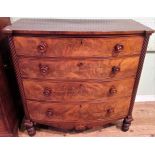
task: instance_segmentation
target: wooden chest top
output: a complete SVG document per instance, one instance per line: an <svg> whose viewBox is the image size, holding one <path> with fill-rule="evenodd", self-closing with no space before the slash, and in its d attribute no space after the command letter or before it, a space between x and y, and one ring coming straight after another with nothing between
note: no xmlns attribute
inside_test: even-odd
<svg viewBox="0 0 155 155"><path fill-rule="evenodd" d="M8 26L4 29L7 33L20 34L53 34L66 35L64 34L73 35L89 35L93 34L96 35L101 34L99 35L118 34L135 34L142 33L146 31L149 33L153 33L153 30L133 20L123 19L109 19L111 20L103 19L21 19L14 23L10 26Z"/></svg>

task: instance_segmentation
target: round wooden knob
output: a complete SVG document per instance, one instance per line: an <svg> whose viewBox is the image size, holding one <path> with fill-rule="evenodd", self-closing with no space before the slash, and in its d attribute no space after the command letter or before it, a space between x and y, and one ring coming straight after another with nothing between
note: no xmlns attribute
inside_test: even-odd
<svg viewBox="0 0 155 155"><path fill-rule="evenodd" d="M44 88L43 94L45 95L43 96L47 96L47 97L51 95L52 94L52 90L49 88Z"/></svg>
<svg viewBox="0 0 155 155"><path fill-rule="evenodd" d="M49 69L48 65L45 65L39 64L40 73L44 75L48 73Z"/></svg>
<svg viewBox="0 0 155 155"><path fill-rule="evenodd" d="M112 69L112 73L115 74L119 72L120 71L120 67L118 66L113 66Z"/></svg>
<svg viewBox="0 0 155 155"><path fill-rule="evenodd" d="M116 53L120 53L119 52L123 51L124 47L122 44L116 44L114 48L114 52Z"/></svg>
<svg viewBox="0 0 155 155"><path fill-rule="evenodd" d="M46 116L48 117L52 117L53 115L54 114L52 109L48 109L46 112Z"/></svg>
<svg viewBox="0 0 155 155"><path fill-rule="evenodd" d="M113 95L117 93L117 89L113 86L112 86L109 91L110 95Z"/></svg>
<svg viewBox="0 0 155 155"><path fill-rule="evenodd" d="M47 46L48 47L46 42L41 42L37 47L39 53L41 54L45 54L47 50Z"/></svg>

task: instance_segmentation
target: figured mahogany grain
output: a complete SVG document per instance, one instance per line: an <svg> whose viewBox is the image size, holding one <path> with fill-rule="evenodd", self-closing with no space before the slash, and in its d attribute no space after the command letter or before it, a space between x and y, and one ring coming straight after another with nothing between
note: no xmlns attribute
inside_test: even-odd
<svg viewBox="0 0 155 155"><path fill-rule="evenodd" d="M9 40L12 51L12 55L21 92L22 97L25 110L25 126L30 136L35 135L35 126L37 123L44 124L64 129L70 129L83 130L104 124L111 123L116 120L124 118L123 125L124 132L128 130L131 123L132 113L134 98L136 92L148 41L149 37L153 30L132 20L93 20L51 19L24 19L16 22L12 25L5 28L4 31L9 34ZM110 91L117 96L108 96L107 92L113 85L118 88Z"/></svg>
<svg viewBox="0 0 155 155"><path fill-rule="evenodd" d="M127 55L140 54L144 38L141 36L125 37L121 37L101 38L64 38L34 37L24 37L20 36L18 37L14 37L14 42L16 50L17 55L31 56L50 57L100 57L121 56ZM45 43L45 51L40 52L38 48L42 43ZM124 48L119 52L114 48L118 45L116 44L121 44Z"/></svg>
<svg viewBox="0 0 155 155"><path fill-rule="evenodd" d="M115 79L119 78L135 76L136 74L138 64L139 60L139 56L135 56L137 57L120 58L116 59L96 60L60 60L50 59L52 60L47 59L19 58L19 66L22 78L29 78L48 79L65 79L69 80L74 79L72 80L89 79ZM112 70L113 67L119 67L120 71L116 73L113 73ZM44 69L42 72L42 67ZM48 68L47 70L44 68Z"/></svg>
<svg viewBox="0 0 155 155"><path fill-rule="evenodd" d="M134 82L134 78L129 78L131 79L125 79L120 81L102 82L54 82L42 80L43 81L29 80L31 79L25 80L23 80L23 83L25 95L27 99L37 100L50 101L57 101L61 102L66 101L77 101L98 100L109 97L110 99L113 98L125 96L131 96L131 94L133 87ZM116 90L116 93L111 91Z"/></svg>
<svg viewBox="0 0 155 155"><path fill-rule="evenodd" d="M33 121L42 122L44 122L44 124L49 124L53 127L57 122L63 130L66 123L67 122L73 122L74 125L75 121L77 124L81 124L85 127L88 122L94 121L102 123L112 119L116 119L124 116L127 115L128 110L130 103L130 97L124 97L126 98L122 98L116 99L114 103L113 100L110 100L103 102L86 103L80 104L72 102L69 104L53 103L47 102L27 101L30 117ZM52 115L48 117L47 113L48 111L52 111ZM60 124L61 121L61 126Z"/></svg>

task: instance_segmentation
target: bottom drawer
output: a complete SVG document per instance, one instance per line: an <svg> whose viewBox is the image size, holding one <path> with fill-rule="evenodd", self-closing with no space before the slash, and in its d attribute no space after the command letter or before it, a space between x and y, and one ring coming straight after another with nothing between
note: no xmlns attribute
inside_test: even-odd
<svg viewBox="0 0 155 155"><path fill-rule="evenodd" d="M97 121L101 120L106 121L119 118L127 115L130 103L130 97L124 97L116 100L100 101L99 101L95 103L65 103L55 103L45 102L31 101L27 101L27 105L30 116L31 119L36 122L46 124L51 124L52 126L52 122L60 122L58 123L65 122L74 122L72 123L79 122Z"/></svg>

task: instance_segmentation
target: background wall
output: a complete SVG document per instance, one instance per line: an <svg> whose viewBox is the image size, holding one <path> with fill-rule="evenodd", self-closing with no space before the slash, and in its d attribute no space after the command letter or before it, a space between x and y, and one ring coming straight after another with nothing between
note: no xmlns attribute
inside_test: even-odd
<svg viewBox="0 0 155 155"><path fill-rule="evenodd" d="M140 81L138 89L137 96L136 100L139 101L155 101L155 34L152 34L150 38L148 47L147 52L145 59L144 64ZM135 20L152 28L153 29L155 29L155 18L137 18L133 20Z"/></svg>
<svg viewBox="0 0 155 155"><path fill-rule="evenodd" d="M150 39L147 51L146 57L144 62L144 66L142 71L142 75L140 81L137 94L136 101L155 101L155 34L153 34L150 38ZM155 18L132 18L135 20L143 24L152 28L153 29L155 29ZM11 21L14 22L21 18L11 18Z"/></svg>

